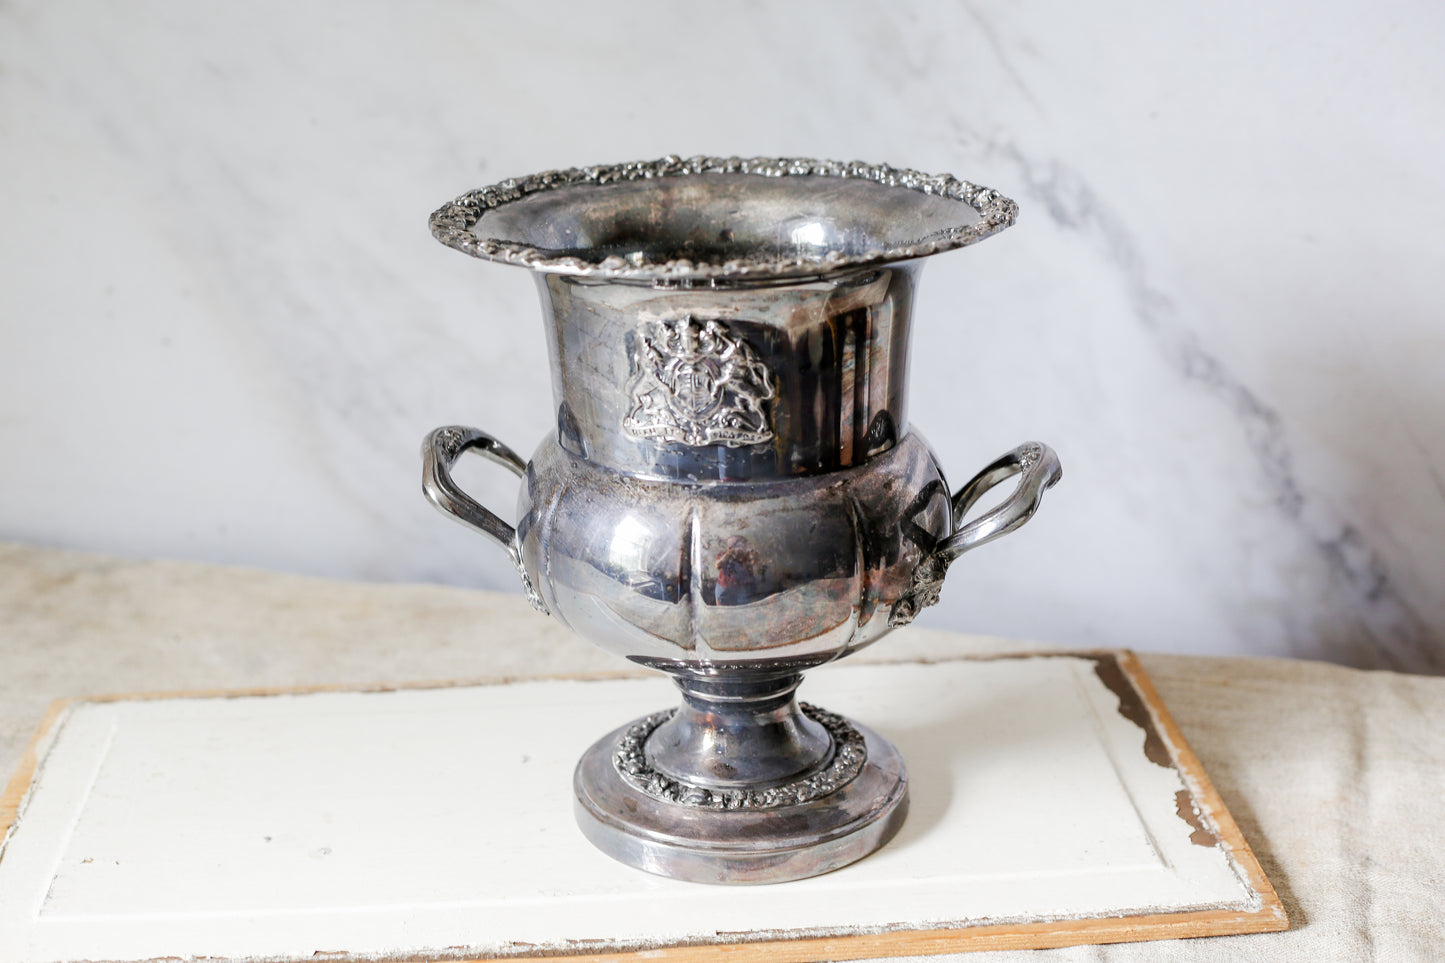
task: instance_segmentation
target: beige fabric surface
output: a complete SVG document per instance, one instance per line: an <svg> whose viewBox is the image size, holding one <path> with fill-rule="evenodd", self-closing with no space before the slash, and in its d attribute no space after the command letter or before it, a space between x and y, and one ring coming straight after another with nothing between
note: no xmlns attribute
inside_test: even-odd
<svg viewBox="0 0 1445 963"><path fill-rule="evenodd" d="M1359 671L1310 662L1141 655L1141 660L1286 904L1294 928L1279 934L967 956L967 960L1209 960L1445 960L1445 679ZM352 584L191 563L132 561L0 543L0 778L8 779L48 703L58 697L111 692L375 683L621 670L621 662L532 612L520 597L433 587ZM1024 649L1019 643L908 629L858 657L891 659Z"/></svg>

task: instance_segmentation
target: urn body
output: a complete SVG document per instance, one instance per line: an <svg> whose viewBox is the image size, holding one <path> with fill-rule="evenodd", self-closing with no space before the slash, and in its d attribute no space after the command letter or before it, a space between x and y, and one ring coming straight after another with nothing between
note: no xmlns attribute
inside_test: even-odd
<svg viewBox="0 0 1445 963"><path fill-rule="evenodd" d="M1006 453L953 492L932 449L910 425L907 388L914 296L923 258L982 239L1014 222L1015 206L995 192L952 178L881 166L781 159L666 158L653 162L550 172L470 192L433 214L432 230L443 243L476 256L533 269L542 295L556 427L528 460L480 429L454 426L434 430L423 445L425 493L436 505L499 543L513 559L534 606L619 656L671 674L682 693L681 706L627 724L593 744L575 770L576 814L583 832L609 855L650 872L708 882L777 882L831 871L886 844L907 813L907 777L900 754L881 735L794 698L803 672L868 645L936 601L952 559L1026 523L1062 472L1052 450L1032 441ZM470 449L504 465L523 479L514 526L468 496L450 476L455 459ZM964 522L982 494L1015 475L1018 487L995 508Z"/></svg>

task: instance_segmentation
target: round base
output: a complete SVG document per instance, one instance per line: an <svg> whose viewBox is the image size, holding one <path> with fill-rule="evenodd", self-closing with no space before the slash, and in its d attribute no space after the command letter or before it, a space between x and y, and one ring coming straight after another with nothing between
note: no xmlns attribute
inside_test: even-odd
<svg viewBox="0 0 1445 963"><path fill-rule="evenodd" d="M659 875L696 882L739 884L783 882L827 873L869 855L889 841L903 823L907 810L907 775L900 753L888 742L864 726L852 724L866 742L867 759L858 775L840 788L806 802L771 808L713 808L669 801L651 796L625 782L613 762L614 753L629 724L596 741L582 757L574 775L576 821L586 837L606 854L626 864Z"/></svg>

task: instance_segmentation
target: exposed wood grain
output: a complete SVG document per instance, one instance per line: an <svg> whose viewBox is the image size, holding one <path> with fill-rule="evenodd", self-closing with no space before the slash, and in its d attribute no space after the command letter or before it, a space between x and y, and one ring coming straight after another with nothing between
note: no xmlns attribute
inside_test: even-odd
<svg viewBox="0 0 1445 963"><path fill-rule="evenodd" d="M38 769L42 745L55 729L57 723L75 699L59 699L50 704L25 751L15 772L0 797L0 853L3 853L3 846L19 816L20 810L33 782Z"/></svg>

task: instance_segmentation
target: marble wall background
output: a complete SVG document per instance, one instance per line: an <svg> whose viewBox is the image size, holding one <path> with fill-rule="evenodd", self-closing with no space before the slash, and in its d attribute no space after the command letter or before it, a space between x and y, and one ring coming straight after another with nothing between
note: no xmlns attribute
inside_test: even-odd
<svg viewBox="0 0 1445 963"><path fill-rule="evenodd" d="M851 157L961 174L1017 198L1019 226L977 247L937 259L925 274L914 370L914 415L957 479L1029 436L1057 446L1068 474L1030 528L960 562L927 625L1085 645L1126 645L1149 650L1293 655L1428 671L1445 669L1445 332L1442 317L1445 7L1433 2L1156 4L1032 2L629 4L30 2L0 6L0 538L126 554L196 558L342 577L517 587L502 554L435 513L418 494L418 441L433 425L475 422L527 451L548 428L550 401L536 294L525 272L474 262L431 241L425 215L461 190L545 168L683 153ZM513 498L510 480L479 469L472 484L502 504Z"/></svg>

